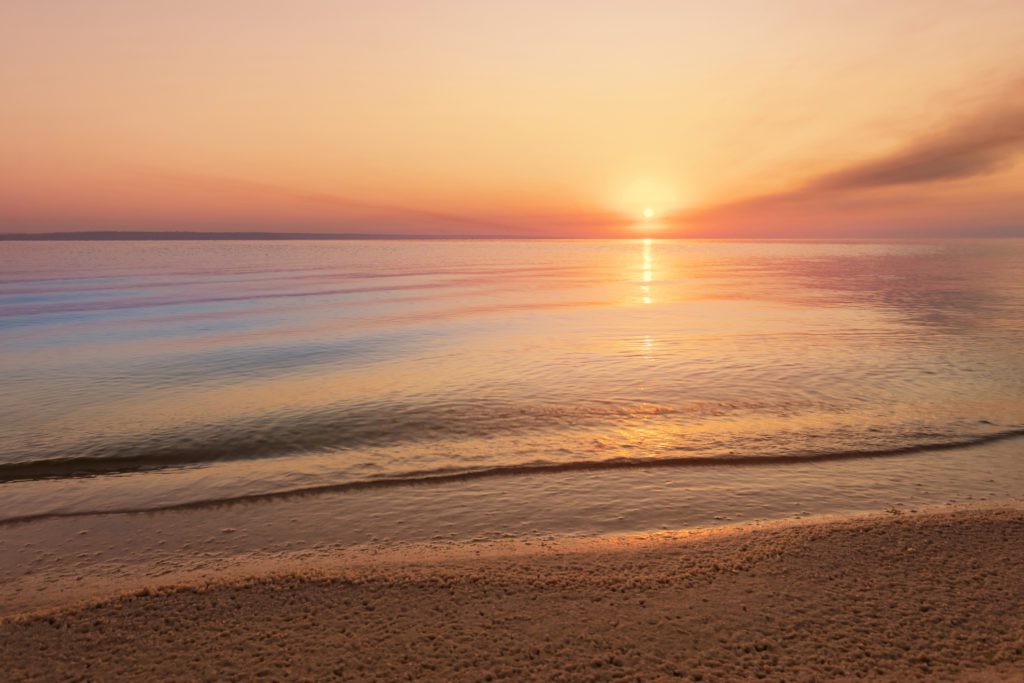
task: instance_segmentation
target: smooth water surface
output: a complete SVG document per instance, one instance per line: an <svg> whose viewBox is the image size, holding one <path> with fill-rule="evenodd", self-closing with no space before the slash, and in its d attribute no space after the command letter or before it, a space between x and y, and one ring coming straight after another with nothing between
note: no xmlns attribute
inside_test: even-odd
<svg viewBox="0 0 1024 683"><path fill-rule="evenodd" d="M781 467L794 461L919 452L1024 435L1024 243L1017 241L945 242L466 241L0 242L0 519L109 510L137 510L303 492L398 484L429 477L452 479L499 474L529 476L656 463L687 470L754 462Z"/></svg>

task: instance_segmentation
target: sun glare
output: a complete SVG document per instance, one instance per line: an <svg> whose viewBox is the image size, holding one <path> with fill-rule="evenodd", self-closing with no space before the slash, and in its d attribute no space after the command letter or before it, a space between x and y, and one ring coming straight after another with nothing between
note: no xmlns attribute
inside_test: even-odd
<svg viewBox="0 0 1024 683"><path fill-rule="evenodd" d="M652 208L648 207L643 210L642 214L645 219L649 219L653 218L654 214L654 212Z"/></svg>

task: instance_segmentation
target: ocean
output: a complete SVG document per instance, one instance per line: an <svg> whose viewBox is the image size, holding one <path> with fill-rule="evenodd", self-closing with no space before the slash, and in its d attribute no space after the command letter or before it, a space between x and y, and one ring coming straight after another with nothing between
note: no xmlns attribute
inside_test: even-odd
<svg viewBox="0 0 1024 683"><path fill-rule="evenodd" d="M901 459L913 458L924 485L938 485L972 470L941 467L943 452L1024 437L1024 241L709 241L640 239L628 240L184 241L0 242L0 521L225 505L372 491L380 506L404 486L426 500L444 487L518 486L524 501L556 478L563 489L600 471L613 499L617 477L646 476L701 485L700 501L730 500L733 477L769 478L782 498L813 481L836 487L853 462L898 469ZM844 505L824 493L814 511ZM585 508L588 492L578 489L568 499Z"/></svg>

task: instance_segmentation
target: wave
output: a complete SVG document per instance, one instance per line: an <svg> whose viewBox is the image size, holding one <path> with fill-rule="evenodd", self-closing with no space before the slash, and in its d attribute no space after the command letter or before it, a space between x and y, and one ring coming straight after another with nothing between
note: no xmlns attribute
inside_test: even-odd
<svg viewBox="0 0 1024 683"><path fill-rule="evenodd" d="M393 446L413 442L428 443L454 439L488 438L495 434L512 435L582 427L635 416L675 414L681 409L650 403L637 403L626 406L594 404L585 405L556 403L525 406L515 401L491 401L449 400L430 403L368 402L358 406L327 406L305 411L283 411L250 418L141 433L115 440L101 434L50 447L51 456L43 449L13 455L8 462L0 462L0 483L31 479L73 478L156 470L233 461L265 459L322 452ZM685 411L690 416L716 416L734 410L737 406L695 401L687 405Z"/></svg>
<svg viewBox="0 0 1024 683"><path fill-rule="evenodd" d="M538 461L527 463L474 468L451 468L415 471L394 475L269 492L245 494L218 498L143 507L128 507L90 511L40 513L0 519L0 526L50 518L121 514L207 508L236 504L394 487L445 484L492 477L538 475L623 469L750 466L774 466L910 455L970 448L1024 437L1024 427L956 440L907 445L885 449L856 449L840 451L800 452L760 456L752 455L692 456L645 458L618 458L564 462Z"/></svg>

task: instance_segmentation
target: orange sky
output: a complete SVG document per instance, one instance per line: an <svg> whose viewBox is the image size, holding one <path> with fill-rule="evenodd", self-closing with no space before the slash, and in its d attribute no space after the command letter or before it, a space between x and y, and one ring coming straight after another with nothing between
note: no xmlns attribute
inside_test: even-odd
<svg viewBox="0 0 1024 683"><path fill-rule="evenodd" d="M0 7L0 132L0 233L75 230L228 230L611 236L729 236L1024 235L1024 3L1019 0L784 0L703 2L598 0L519 2L481 0L275 1L5 0ZM656 218L639 220L649 206Z"/></svg>

